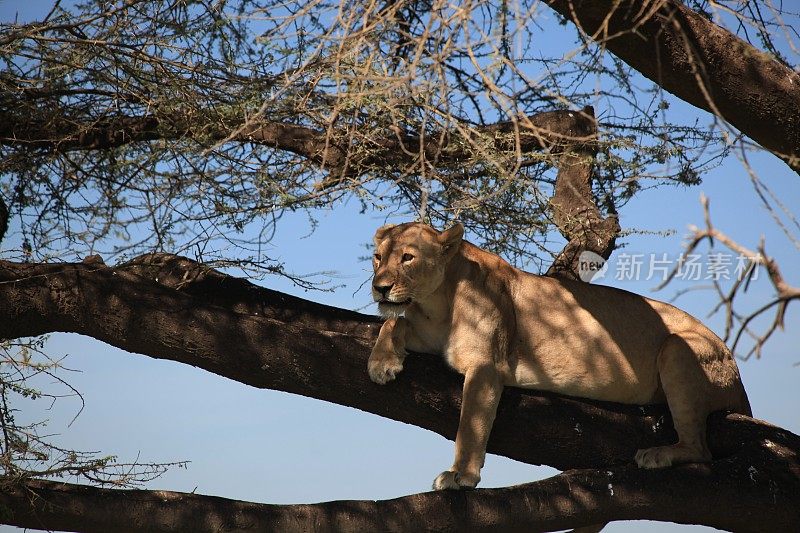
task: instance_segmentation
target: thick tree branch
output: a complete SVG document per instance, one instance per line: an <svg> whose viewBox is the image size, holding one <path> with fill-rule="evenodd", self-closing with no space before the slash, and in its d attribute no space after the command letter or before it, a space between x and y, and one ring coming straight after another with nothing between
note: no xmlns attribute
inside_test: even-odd
<svg viewBox="0 0 800 533"><path fill-rule="evenodd" d="M679 98L723 118L762 146L783 158L794 171L800 172L800 116L796 111L800 106L800 75L768 54L759 50L675 0L643 3L631 0L549 0L548 5L645 76Z"/></svg>
<svg viewBox="0 0 800 533"><path fill-rule="evenodd" d="M325 151L325 134L310 127L267 121L242 126L236 130L225 129L219 125L213 126L166 120L153 115L131 116L127 115L109 116L93 121L70 120L62 117L55 117L46 123L38 123L27 117L22 117L8 111L0 114L0 144L12 146L25 146L56 151L91 150L104 150L136 143L163 140L193 139L207 143L230 138L231 141L262 144L297 154L320 163ZM328 156L332 163L336 163L342 156L335 145L330 145ZM237 131L236 135L230 137L233 131Z"/></svg>
<svg viewBox="0 0 800 533"><path fill-rule="evenodd" d="M363 140L353 147L347 132L334 129L329 131L301 125L262 120L253 120L233 128L215 124L197 124L161 118L154 115L134 116L108 116L100 120L84 122L56 117L46 123L39 123L7 111L0 113L0 144L30 147L58 151L111 149L133 143L192 139L205 144L223 141L260 144L299 155L337 174L358 175L372 168L392 166L403 168L413 163L421 152L428 160L442 165L457 163L473 157L473 151L462 142L453 142L452 134L442 135L427 133L424 149L420 135L388 130L382 137ZM496 150L514 152L518 138L520 152L528 152L545 148L556 150L563 144L573 144L582 140L583 119L578 113L566 111L550 111L509 121L471 128L464 126L463 130L492 138Z"/></svg>
<svg viewBox="0 0 800 533"><path fill-rule="evenodd" d="M0 262L0 338L15 338L60 330L81 333L132 352L189 364L258 388L272 388L347 405L437 432L454 439L460 407L462 377L449 370L441 358L419 355L409 357L396 382L382 387L371 382L366 373L366 363L379 323L376 318L335 309L256 287L247 282L205 270L190 260L162 254L143 257L133 263L115 268L94 264L39 264ZM553 465L558 468L593 467L630 462L636 449L674 440L666 409L658 406L644 408L562 398L512 388L505 390L489 444L489 451L527 462ZM715 454L728 455L740 445L724 421L712 434L710 445ZM299 300L304 303L300 314L284 315ZM714 438L713 433L729 436L723 439Z"/></svg>
<svg viewBox="0 0 800 533"><path fill-rule="evenodd" d="M764 510L769 509L771 532L794 531L800 517L797 501L800 488L800 469L795 457L800 450L800 437L780 432L781 442L751 440L737 457L702 465L690 465L653 471L624 466L598 470L572 470L542 481L513 487L462 492L430 492L381 501L337 501L315 504L283 505L258 504L196 494L156 491L107 489L38 480L6 483L0 493L0 505L12 511L4 521L14 525L36 529L77 530L87 532L179 531L214 532L218 531L347 532L380 531L484 531L513 532L550 531L622 519L647 519L706 525L736 532L764 532Z"/></svg>
<svg viewBox="0 0 800 533"><path fill-rule="evenodd" d="M364 368L378 324L374 318L289 297L210 270L185 258L160 254L146 256L112 269L93 259L81 264L23 264L0 261L0 338L12 338L54 331L76 331L133 352L183 362L253 386L286 391L342 404L426 428L453 439L457 428L462 378L450 371L439 358L414 353L395 382L384 387L371 383ZM658 406L642 407L602 404L508 388L504 393L488 447L489 451L528 462L549 464L559 468L602 468L596 472L571 473L523 492L483 491L468 494L424 495L389 502L333 503L317 508L335 526L337 513L350 512L364 520L413 520L397 510L413 504L431 509L427 521L443 506L457 516L486 520L488 530L505 519L490 509L498 509L497 498L512 499L531 512L530 520L549 520L554 529L616 519L648 518L695 522L730 528L747 514L754 517L764 498L775 498L783 520L797 520L800 477L797 460L798 436L739 415L713 415L709 420L709 446L719 460L710 465L648 472L628 466L636 449L675 440L667 410ZM17 523L36 528L32 512L45 513L46 506L27 510L11 505L21 516ZM79 510L80 497L67 503L57 509L67 519ZM195 515L193 502L174 507L182 520ZM5 491L9 504L31 492L19 487ZM688 511L674 511L676 494L692 502ZM308 506L284 510L287 516L312 516ZM359 513L361 506L384 505L380 513ZM47 522L48 528L61 528L67 524ZM94 499L94 489L78 489ZM102 520L104 505L94 511ZM127 522L117 520L118 527L128 527ZM616 496L607 494L609 482ZM459 529L457 520L448 529Z"/></svg>

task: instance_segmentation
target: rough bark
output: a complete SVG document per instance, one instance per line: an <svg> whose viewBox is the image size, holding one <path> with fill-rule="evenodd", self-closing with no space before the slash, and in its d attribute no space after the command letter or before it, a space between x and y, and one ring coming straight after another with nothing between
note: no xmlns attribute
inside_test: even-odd
<svg viewBox="0 0 800 533"><path fill-rule="evenodd" d="M265 145L299 155L331 171L332 175L357 175L377 167L395 166L401 168L414 163L419 153L424 152L428 160L443 165L466 161L475 155L461 142L454 142L451 135L428 134L423 148L421 138L415 134L388 131L384 137L362 140L359 145L353 145L347 132L333 128L331 132L303 125L277 122L264 119L251 121L233 128L215 124L198 125L151 115L139 116L108 116L100 120L88 120L84 122L57 117L46 123L37 123L29 118L7 111L0 111L0 144L56 151L99 150L114 148L134 143L193 139L202 144L224 141ZM471 129L474 134L491 136L498 151L515 150L515 129L520 123L519 150L526 152L581 142L580 131L583 121L579 113L567 111L550 111L522 117L515 121L504 121Z"/></svg>
<svg viewBox="0 0 800 533"><path fill-rule="evenodd" d="M580 129L582 141L568 144L559 158L559 167L553 196L550 202L552 209L553 221L568 242L564 249L558 255L547 271L547 275L572 279L580 279L579 262L582 252L590 251L607 260L613 251L620 228L615 212L604 217L594 198L592 190L592 182L594 174L594 160L596 153L597 125L592 107L587 106L580 113L576 113L576 127Z"/></svg>
<svg viewBox="0 0 800 533"><path fill-rule="evenodd" d="M364 146L346 151L337 140L347 138L343 132L332 134L305 126L267 121L254 121L235 130L200 128L187 124L165 123L154 116L135 117L127 116L111 117L85 124L56 119L43 126L0 111L0 144L19 144L59 151L108 149L132 143L159 140L195 138L203 141L228 139L232 141L258 143L297 154L330 171L330 177L320 183L324 187L332 186L345 176L362 173L371 168L392 166L399 168L413 164L423 141L416 135L391 133L386 137L363 142ZM620 228L615 214L604 217L593 198L592 184L597 135L597 125L592 107L588 106L581 111L555 110L475 128L474 133L492 138L496 150L503 152L546 150L555 156L559 169L551 205L553 220L568 243L548 271L548 275L578 279L578 260L582 251L589 250L607 259L613 251ZM462 143L452 143L449 136L429 135L424 150L427 159L443 165L460 163L472 156Z"/></svg>
<svg viewBox="0 0 800 533"><path fill-rule="evenodd" d="M690 524L704 524L721 529L740 532L794 531L800 517L796 495L800 485L796 461L791 469L784 469L785 459L800 450L800 439L792 435L785 444L750 448L746 461L730 458L705 465L689 465L655 471L641 470L633 466L620 466L599 470L572 470L539 482L514 487L460 492L429 492L383 501L335 501L316 504L272 505L237 501L216 497L174 492L108 489L36 480L26 481L0 493L0 504L13 511L8 523L35 529L46 528L92 532L179 531L211 532L216 531L346 532L383 531L480 531L513 532L551 531L620 519L648 519Z"/></svg>
<svg viewBox="0 0 800 533"><path fill-rule="evenodd" d="M535 530L565 528L618 519L646 518L703 524L740 531L764 529L764 509L769 509L769 530L788 531L800 521L800 438L790 432L738 415L714 414L709 420L709 445L717 460L710 464L646 472L629 466L636 448L674 441L668 412L660 406L637 407L584 401L509 388L504 393L488 447L489 451L534 464L544 463L560 468L598 468L588 472L569 472L546 481L515 489L478 490L472 493L423 494L384 502L334 502L312 506L260 506L197 496L166 496L161 492L135 492L144 502L124 512L139 513L139 519L176 524L195 516L211 529L224 517L260 516L259 520L273 520L277 530L306 531L310 520L322 530L345 529L344 523L360 524L361 530L390 529L415 530L426 519L433 530L463 530L463 520L473 520L490 530L505 531L509 515L500 511L514 502L513 523ZM457 428L462 379L437 358L413 353L396 381L384 387L371 383L364 368L378 324L376 318L296 299L211 270L186 259L157 253L112 269L95 260L74 264L26 264L0 262L0 338L12 338L54 331L70 331L85 334L129 351L193 365L249 385L291 392L346 405L426 428L453 440ZM85 531L135 530L127 516L105 513L131 494L78 488L31 481L29 485L6 488L1 496L19 526L59 528L80 523ZM42 500L29 499L38 489L45 492ZM85 506L101 497L104 505ZM57 508L46 507L45 501L56 502Z"/></svg>
<svg viewBox="0 0 800 533"><path fill-rule="evenodd" d="M759 50L675 0L644 2L629 0L549 0L548 5L639 72L682 100L721 117L762 146L783 158L794 171L800 172L800 86L800 75L768 54Z"/></svg>

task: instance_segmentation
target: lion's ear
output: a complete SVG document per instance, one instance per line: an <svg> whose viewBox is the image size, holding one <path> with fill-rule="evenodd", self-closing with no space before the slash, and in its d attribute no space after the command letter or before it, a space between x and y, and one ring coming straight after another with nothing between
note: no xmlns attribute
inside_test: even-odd
<svg viewBox="0 0 800 533"><path fill-rule="evenodd" d="M456 253L463 238L464 228L461 223L457 223L450 228L444 231L438 236L438 240L442 247L445 256L448 260Z"/></svg>
<svg viewBox="0 0 800 533"><path fill-rule="evenodd" d="M378 246L385 236L387 232L395 226L395 224L387 224L377 229L373 239L375 246Z"/></svg>

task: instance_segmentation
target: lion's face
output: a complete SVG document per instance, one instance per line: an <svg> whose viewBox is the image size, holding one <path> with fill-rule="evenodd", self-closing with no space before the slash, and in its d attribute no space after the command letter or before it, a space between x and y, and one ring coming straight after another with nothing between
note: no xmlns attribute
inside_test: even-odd
<svg viewBox="0 0 800 533"><path fill-rule="evenodd" d="M406 223L395 226L384 226L378 229L374 237L375 251L373 258L374 273L372 287L372 294L382 315L391 317L400 315L411 303L422 301L436 290L442 283L447 263L457 250L463 235L463 227L459 224L448 230L441 233L424 224L418 223Z"/></svg>

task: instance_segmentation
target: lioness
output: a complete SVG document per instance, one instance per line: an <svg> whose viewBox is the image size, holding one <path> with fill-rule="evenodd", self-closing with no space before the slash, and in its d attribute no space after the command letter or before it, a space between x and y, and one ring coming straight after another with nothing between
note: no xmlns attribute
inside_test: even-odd
<svg viewBox="0 0 800 533"><path fill-rule="evenodd" d="M473 488L479 481L487 442L504 385L550 391L573 396L631 404L668 403L679 439L676 444L639 450L634 459L641 468L657 468L685 462L709 461L711 457L706 442L706 418L711 411L727 409L750 416L750 408L733 355L716 335L692 316L666 303L653 300L619 289L534 275L510 266L506 261L463 240L463 226L458 224L441 233L421 222L382 226L375 234L374 275L371 293L386 318L367 364L371 380L383 385L402 371L406 350L444 355L449 365L466 377L453 466L433 480L433 489Z"/></svg>

